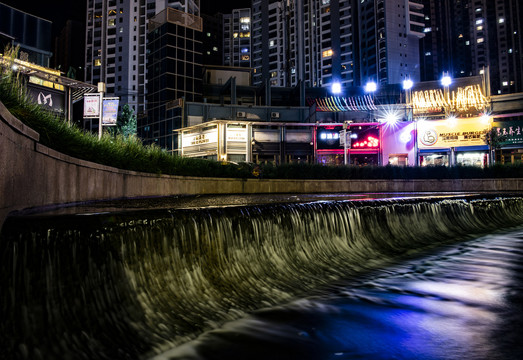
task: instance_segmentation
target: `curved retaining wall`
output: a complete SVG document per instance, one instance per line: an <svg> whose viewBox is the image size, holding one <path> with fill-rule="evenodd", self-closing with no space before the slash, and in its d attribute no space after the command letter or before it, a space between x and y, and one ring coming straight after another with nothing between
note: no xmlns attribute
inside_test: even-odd
<svg viewBox="0 0 523 360"><path fill-rule="evenodd" d="M495 179L393 180L284 180L201 178L148 174L118 169L70 157L39 144L39 134L16 118L0 103L0 228L7 214L30 208L35 208L70 203L109 199L178 195L215 194L293 193L391 192L478 191L501 192L517 192L523 190L523 179Z"/></svg>

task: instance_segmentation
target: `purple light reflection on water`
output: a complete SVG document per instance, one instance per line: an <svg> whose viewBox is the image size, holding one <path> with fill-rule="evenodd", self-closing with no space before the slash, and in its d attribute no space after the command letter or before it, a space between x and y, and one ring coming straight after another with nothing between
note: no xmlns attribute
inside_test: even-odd
<svg viewBox="0 0 523 360"><path fill-rule="evenodd" d="M154 359L286 359L377 359L448 360L523 359L523 345L520 340L523 333L523 293L523 227L474 239L454 248L450 247L422 258L412 259L372 273L361 278L337 284L311 297L298 300L287 305L263 310L241 320L227 324L221 329L206 333L196 340L165 353Z"/></svg>

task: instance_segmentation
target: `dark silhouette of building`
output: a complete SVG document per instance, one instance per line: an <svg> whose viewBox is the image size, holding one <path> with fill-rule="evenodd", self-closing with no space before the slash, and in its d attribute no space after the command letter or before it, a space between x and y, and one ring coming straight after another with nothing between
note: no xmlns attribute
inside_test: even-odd
<svg viewBox="0 0 523 360"><path fill-rule="evenodd" d="M4 4L0 3L0 34L2 34L2 45L10 44L20 47L19 54L20 59L35 64L46 67L50 67L50 59L52 55L52 40L52 22L24 12Z"/></svg>

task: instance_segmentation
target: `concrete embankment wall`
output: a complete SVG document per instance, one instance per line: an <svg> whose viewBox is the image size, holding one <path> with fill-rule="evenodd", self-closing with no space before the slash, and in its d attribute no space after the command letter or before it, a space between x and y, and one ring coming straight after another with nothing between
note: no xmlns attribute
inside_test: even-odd
<svg viewBox="0 0 523 360"><path fill-rule="evenodd" d="M523 179L405 180L278 180L202 178L147 174L123 170L73 158L53 150L39 143L39 134L16 119L0 102L0 227L8 214L28 209L64 204L109 199L178 195L215 194L298 193L388 192L408 192L461 191L516 192L523 191Z"/></svg>

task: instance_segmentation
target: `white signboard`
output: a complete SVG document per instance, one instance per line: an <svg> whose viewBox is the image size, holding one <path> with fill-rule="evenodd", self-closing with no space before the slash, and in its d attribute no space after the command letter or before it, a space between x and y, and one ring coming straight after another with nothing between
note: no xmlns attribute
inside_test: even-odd
<svg viewBox="0 0 523 360"><path fill-rule="evenodd" d="M237 142L246 142L247 140L247 136L246 129L227 129L226 137L226 141Z"/></svg>
<svg viewBox="0 0 523 360"><path fill-rule="evenodd" d="M201 145L216 143L218 142L218 133L217 129L215 130L203 133L199 133L183 134L182 137L182 147L184 148Z"/></svg>
<svg viewBox="0 0 523 360"><path fill-rule="evenodd" d="M99 94L91 95L88 94L84 95L84 118L99 118L100 114L100 96Z"/></svg>

